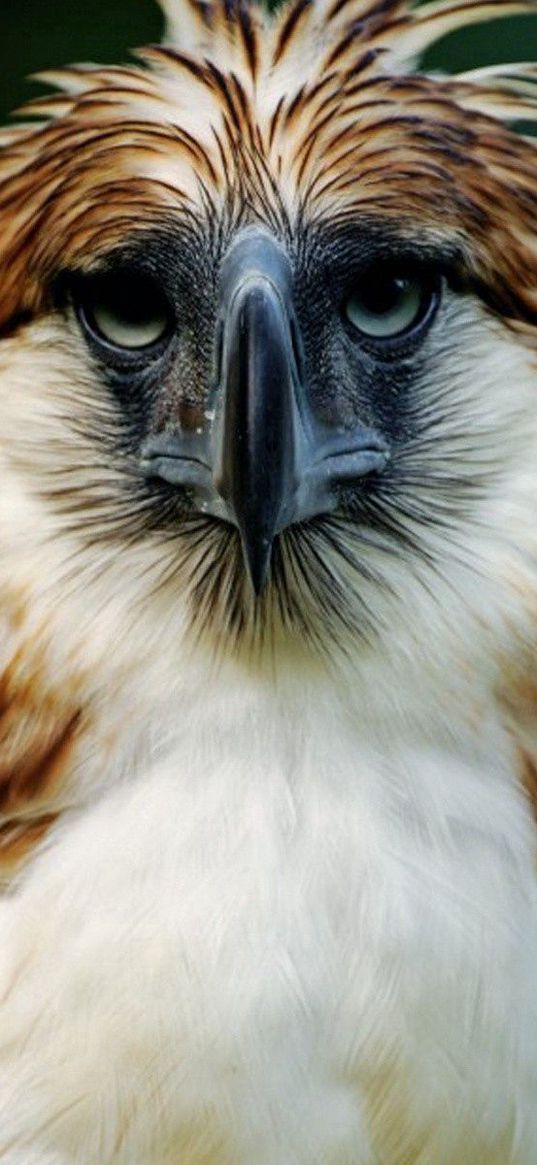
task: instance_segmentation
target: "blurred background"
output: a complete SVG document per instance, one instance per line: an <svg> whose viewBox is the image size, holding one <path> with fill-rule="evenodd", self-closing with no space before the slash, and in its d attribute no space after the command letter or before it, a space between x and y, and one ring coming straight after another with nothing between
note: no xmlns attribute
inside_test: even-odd
<svg viewBox="0 0 537 1165"><path fill-rule="evenodd" d="M160 39L162 22L157 5L151 0L0 0L0 124L6 120L8 113L27 98L42 91L42 87L24 81L24 77L42 68L76 61L119 62L128 60L128 48ZM498 61L537 59L537 15L502 20L446 38L426 59L427 66L452 71Z"/></svg>

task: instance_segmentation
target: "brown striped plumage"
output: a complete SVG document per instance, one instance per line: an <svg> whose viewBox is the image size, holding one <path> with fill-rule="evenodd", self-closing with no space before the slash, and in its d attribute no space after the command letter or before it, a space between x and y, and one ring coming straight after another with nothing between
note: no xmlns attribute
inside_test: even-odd
<svg viewBox="0 0 537 1165"><path fill-rule="evenodd" d="M535 12L533 1L407 4L354 1L322 6L297 0L273 19L244 4L186 4L177 29L170 4L170 44L140 54L148 68L70 68L44 75L62 89L60 96L36 100L27 110L44 121L7 131L0 167L1 251L4 257L1 300L4 328L42 307L51 277L69 263L88 265L128 229L137 230L176 214L194 214L200 189L221 205L237 187L247 188L257 214L287 220L344 217L358 210L396 218L399 224L439 226L461 247L472 276L487 288L494 303L515 319L533 322L535 310L536 148L534 141L512 133L503 122L535 118L535 68L530 65L481 70L456 77L429 77L410 71L414 59L438 37L473 22L514 12Z"/></svg>

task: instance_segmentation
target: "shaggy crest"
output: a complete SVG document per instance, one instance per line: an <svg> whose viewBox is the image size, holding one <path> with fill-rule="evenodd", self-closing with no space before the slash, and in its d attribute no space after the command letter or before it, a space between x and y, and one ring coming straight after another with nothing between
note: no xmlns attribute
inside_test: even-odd
<svg viewBox="0 0 537 1165"><path fill-rule="evenodd" d="M1 322L6 329L44 305L56 276L69 267L87 267L125 236L171 220L195 221L202 206L214 225L238 213L266 219L284 231L295 221L339 220L353 211L396 219L399 229L441 231L460 255L461 267L492 306L512 320L535 323L537 271L537 144L509 129L509 122L536 119L536 66L523 64L485 68L446 78L416 74L412 63L438 38L478 21L520 13L537 14L536 0L433 0L418 6L405 0L296 0L272 16L256 5L199 0L163 0L168 23L166 44L141 51L142 65L118 68L77 66L43 74L61 92L28 104L22 115L40 118L6 130L1 137L0 176Z"/></svg>

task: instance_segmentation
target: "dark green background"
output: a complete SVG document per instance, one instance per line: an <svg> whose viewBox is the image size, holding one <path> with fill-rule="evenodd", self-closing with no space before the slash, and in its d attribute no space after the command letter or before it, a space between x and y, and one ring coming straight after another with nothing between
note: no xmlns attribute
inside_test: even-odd
<svg viewBox="0 0 537 1165"><path fill-rule="evenodd" d="M41 90L23 81L27 75L44 67L77 61L122 61L128 58L128 48L159 39L162 26L159 10L153 0L0 0L0 123L6 120L8 112L27 97ZM537 17L532 16L494 22L445 39L428 59L429 64L452 70L494 61L537 59Z"/></svg>

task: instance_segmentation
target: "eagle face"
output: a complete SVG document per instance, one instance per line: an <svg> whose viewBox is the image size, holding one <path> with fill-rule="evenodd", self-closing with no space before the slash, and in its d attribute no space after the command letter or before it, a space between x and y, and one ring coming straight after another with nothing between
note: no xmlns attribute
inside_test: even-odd
<svg viewBox="0 0 537 1165"><path fill-rule="evenodd" d="M534 264L534 146L502 126L500 116L533 116L533 101L512 77L438 79L404 73L404 63L450 23L482 15L476 3L455 11L361 4L358 31L345 5L328 12L320 40L310 10L293 7L274 21L249 8L205 17L194 5L191 45L147 49L144 68L66 70L54 77L66 92L33 107L50 120L7 136L0 191L4 252L5 382L16 385L7 404L6 448L14 447L20 488L42 512L37 524L54 536L57 586L77 545L79 598L118 554L139 605L164 596L187 634L230 652L279 643L331 656L391 645L394 633L421 612L421 642L428 640L430 623L465 620L480 589L489 585L492 558L509 557L509 506L518 508L522 464L533 456ZM303 52L311 73L305 83L296 63ZM37 379L33 404L26 385Z"/></svg>
<svg viewBox="0 0 537 1165"><path fill-rule="evenodd" d="M487 562L477 546L484 509L493 497L504 504L503 475L512 475L514 489L519 464L505 459L503 433L519 423L520 406L505 379L505 367L519 366L519 380L531 390L530 364L525 346L489 316L474 292L464 285L455 244L354 216L338 230L328 222L300 223L283 231L250 214L241 199L236 217L224 230L203 217L178 232L145 234L127 248L108 252L94 270L63 275L58 310L97 382L89 391L84 435L91 444L84 465L106 462L116 481L92 514L91 480L65 498L65 474L58 506L66 517L76 509L83 538L114 540L120 553L128 538L147 548L157 573L164 546L167 562L175 555L174 601L187 600L190 620L233 642L272 629L326 649L338 643L379 639L399 619L411 619L413 587L455 587L454 567L487 577ZM496 415L497 431L480 412L483 390Z"/></svg>

